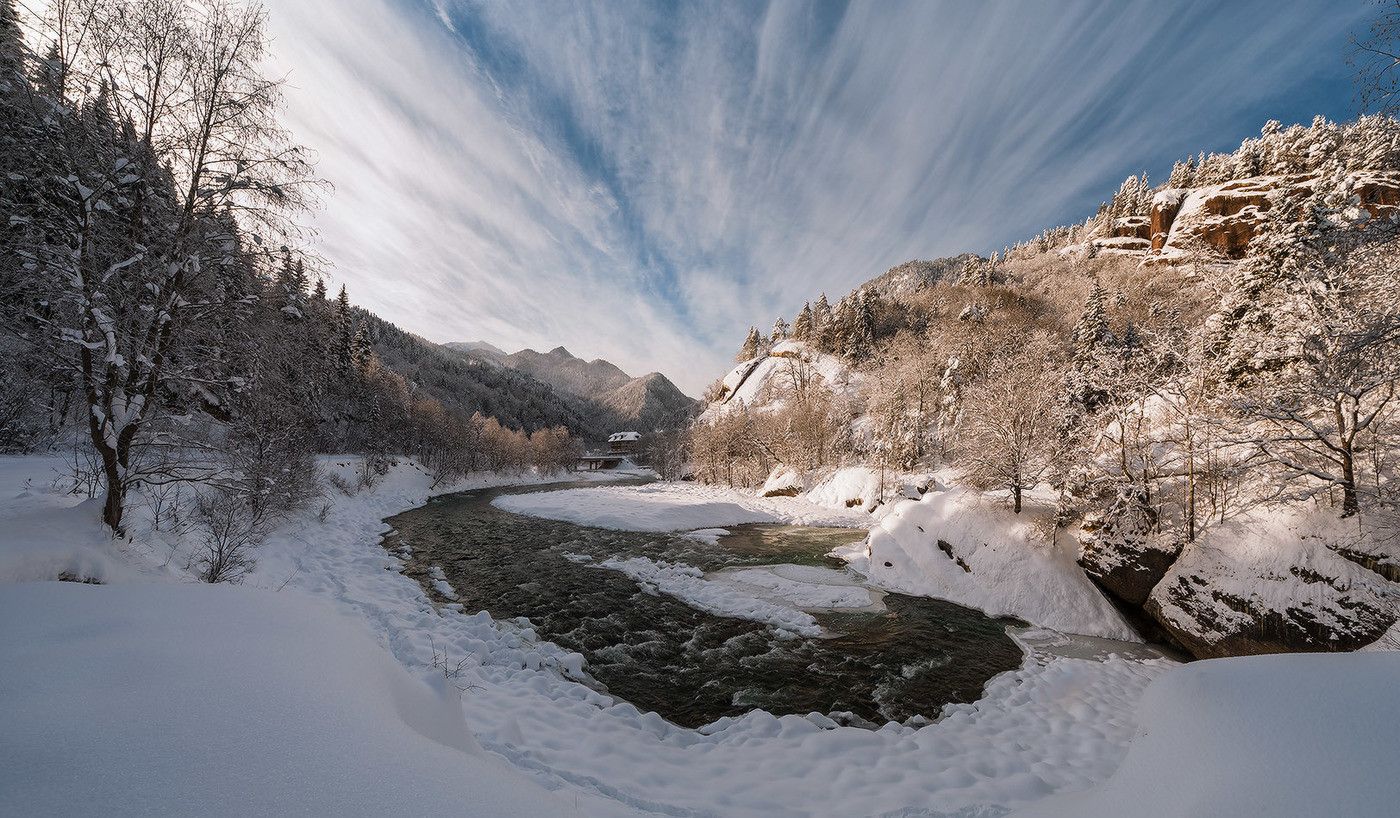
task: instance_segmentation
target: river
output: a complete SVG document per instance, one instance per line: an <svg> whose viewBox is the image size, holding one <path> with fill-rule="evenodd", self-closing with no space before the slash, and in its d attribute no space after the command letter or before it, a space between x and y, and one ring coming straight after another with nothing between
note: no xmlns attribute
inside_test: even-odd
<svg viewBox="0 0 1400 818"><path fill-rule="evenodd" d="M439 565L468 614L483 609L499 620L525 616L540 637L585 656L585 669L600 689L684 726L697 727L758 708L777 714L821 712L843 723L867 726L936 717L944 704L977 700L987 679L1020 665L1024 655L1005 631L1015 620L1000 619L945 601L885 593L879 610L812 611L824 634L802 638L761 623L707 613L670 596L649 591L624 574L595 564L610 558L639 557L689 565L707 572L763 564L830 565L824 555L834 546L860 539L864 531L773 525L736 525L715 544L675 534L622 532L518 515L495 508L490 502L499 495L599 484L562 483L522 488L488 489L444 496L388 520L395 530L384 538L386 548L411 552L405 572L421 581L435 601L448 602L434 586L429 569Z"/></svg>

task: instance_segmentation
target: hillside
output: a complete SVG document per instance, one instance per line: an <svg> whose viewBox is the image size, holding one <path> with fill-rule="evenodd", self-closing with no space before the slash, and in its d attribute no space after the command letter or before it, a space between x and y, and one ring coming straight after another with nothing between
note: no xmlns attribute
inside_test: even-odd
<svg viewBox="0 0 1400 818"><path fill-rule="evenodd" d="M1132 176L1085 222L1051 229L999 254L907 262L869 279L831 306L823 295L766 338L751 330L736 368L706 391L707 407L691 430L698 477L868 509L883 521L875 535L846 555L851 565L882 585L1045 620L1065 614L1039 578L1032 584L1022 571L1044 547L1066 551L1056 564L1070 586L1088 579L1148 637L1172 642L1199 657L1305 650L1351 650L1385 639L1400 618L1400 555L1394 541L1398 438L1392 432L1400 358L1393 339L1400 258L1400 121L1372 115L1353 122L1284 126L1272 121L1233 152L1187 158L1160 185Z"/></svg>

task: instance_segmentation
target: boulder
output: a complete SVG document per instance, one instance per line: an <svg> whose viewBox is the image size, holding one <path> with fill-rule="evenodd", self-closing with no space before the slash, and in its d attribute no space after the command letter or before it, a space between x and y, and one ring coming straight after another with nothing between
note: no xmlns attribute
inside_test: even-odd
<svg viewBox="0 0 1400 818"><path fill-rule="evenodd" d="M1182 545L1173 538L1158 531L1157 515L1139 490L1122 490L1106 511L1087 516L1081 527L1079 564L1098 585L1118 599L1133 606L1143 606L1151 591L1166 574L1181 553Z"/></svg>
<svg viewBox="0 0 1400 818"><path fill-rule="evenodd" d="M789 497L798 495L805 488L805 483L801 474L791 468L779 465L773 469L758 494L762 497Z"/></svg>
<svg viewBox="0 0 1400 818"><path fill-rule="evenodd" d="M1330 536L1309 533L1307 526L1288 520L1286 511L1278 511L1275 520L1261 517L1219 526L1186 548L1149 595L1144 609L1179 643L1199 658L1302 651L1312 652L1353 650L1378 640L1396 621L1395 586L1371 571L1338 555L1327 542Z"/></svg>

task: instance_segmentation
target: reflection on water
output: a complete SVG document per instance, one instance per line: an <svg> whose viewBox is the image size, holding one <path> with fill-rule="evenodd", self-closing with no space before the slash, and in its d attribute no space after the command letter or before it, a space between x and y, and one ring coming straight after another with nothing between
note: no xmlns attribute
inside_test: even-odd
<svg viewBox="0 0 1400 818"><path fill-rule="evenodd" d="M681 562L709 571L735 566L773 563L824 564L827 550L863 536L859 531L768 525L737 526L716 545L677 535L618 532L508 513L489 505L498 494L561 488L556 486L485 490L441 497L389 520L396 532L386 537L386 547L409 546L413 556L406 573L417 577L436 599L427 572L432 565L441 566L468 613L486 609L495 618L527 617L540 637L585 655L587 672L611 693L684 726L698 726L759 707L775 714L798 713L851 714L843 720L858 723L936 716L943 703L977 700L984 683L997 673L1019 667L1023 654L1004 632L1008 622L952 603L891 593L884 596L885 612L814 613L828 634L822 638L792 638L762 624L703 613L674 598L648 593L621 573L581 563L579 554L598 561L617 556Z"/></svg>

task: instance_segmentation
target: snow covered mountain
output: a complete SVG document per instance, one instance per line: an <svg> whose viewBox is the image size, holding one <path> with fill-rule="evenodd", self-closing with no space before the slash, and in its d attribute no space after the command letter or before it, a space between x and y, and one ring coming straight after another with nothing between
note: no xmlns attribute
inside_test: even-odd
<svg viewBox="0 0 1400 818"><path fill-rule="evenodd" d="M604 359L585 360L575 356L562 346L543 353L529 348L508 354L485 341L451 342L445 346L471 359L517 371L551 388L577 405L593 427L601 431L631 426L644 431L673 427L685 421L697 403L685 395L663 374L654 372L635 378Z"/></svg>

